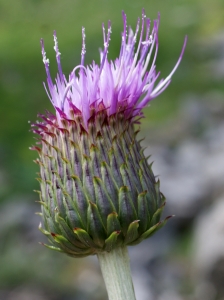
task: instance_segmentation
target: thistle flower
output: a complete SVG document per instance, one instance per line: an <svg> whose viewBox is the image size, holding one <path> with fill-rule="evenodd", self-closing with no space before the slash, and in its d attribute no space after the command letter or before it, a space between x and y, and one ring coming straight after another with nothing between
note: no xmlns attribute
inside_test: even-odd
<svg viewBox="0 0 224 300"><path fill-rule="evenodd" d="M155 64L158 51L158 32L160 16L153 23L147 18L143 9L141 21L139 18L134 32L127 24L127 18L124 12L122 14L124 26L121 38L121 47L119 57L113 61L108 61L108 51L111 34L111 24L109 20L107 32L103 24L103 50L100 50L100 64L93 63L88 66L84 65L86 49L85 42L85 28L82 29L82 40L81 63L73 69L68 79L63 75L56 32L54 32L54 47L58 68L58 72L55 82L52 81L43 41L41 41L43 60L47 75L47 86L43 84L50 100L56 111L55 115L48 112L44 115L38 115L43 120L32 125L33 131L39 135L39 142L41 147L33 145L32 149L38 151L40 157L36 161L40 167L40 202L42 209L41 215L44 222L44 228L40 224L40 229L48 238L52 245L46 247L63 252L74 257L79 257L106 252L127 245L134 245L149 237L157 230L165 224L167 219L160 221L160 216L165 204L165 199L159 188L159 181L155 177L140 144L137 138L138 131L135 126L143 115L142 110L149 102L163 92L170 83L172 77L182 58L186 43L186 38L179 58L170 75L156 83L160 74L156 70Z"/></svg>

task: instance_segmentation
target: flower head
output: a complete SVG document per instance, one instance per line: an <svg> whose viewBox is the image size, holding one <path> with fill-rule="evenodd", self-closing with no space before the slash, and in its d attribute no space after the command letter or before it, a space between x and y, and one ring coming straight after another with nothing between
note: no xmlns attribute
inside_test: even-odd
<svg viewBox="0 0 224 300"><path fill-rule="evenodd" d="M142 12L142 20L138 19L135 31L127 26L127 18L124 12L122 14L124 27L121 37L121 47L119 57L113 61L108 61L108 51L112 30L110 20L108 23L107 33L103 23L103 41L104 48L100 52L100 66L93 61L92 65L84 66L85 55L86 51L85 40L85 28L82 29L82 40L81 63L74 68L67 80L62 70L56 32L54 32L54 49L56 53L56 58L58 66L58 73L54 84L52 81L49 68L49 61L46 57L43 40L41 40L43 60L46 69L48 90L45 85L48 96L57 111L59 121L62 115L70 119L70 110L75 110L82 115L85 126L87 129L87 123L93 112L96 113L104 108L109 116L114 114L123 109L124 109L126 118L134 117L141 114L142 110L148 103L166 89L171 81L172 76L180 63L186 44L186 37L179 59L170 74L165 78L156 83L160 73L156 71L156 66L155 64L158 51L158 33L160 16L152 23L149 18L146 18L144 10Z"/></svg>
<svg viewBox="0 0 224 300"><path fill-rule="evenodd" d="M111 25L108 21L108 30L103 29L104 48L100 52L100 65L93 63L89 66L84 66L85 52L85 30L81 29L83 38L80 65L74 68L67 80L62 71L57 38L54 31L54 39L58 73L54 84L51 78L49 67L49 61L46 57L43 40L41 40L43 60L47 75L47 83L46 92L56 110L56 115L49 113L40 116L43 121L32 125L33 131L39 135L38 143L42 146L35 146L30 148L39 152L39 158L35 161L40 167L40 202L42 209L41 215L44 221L44 228L40 225L40 230L47 236L53 245L49 247L75 257L79 257L97 253L103 251L109 251L120 246L137 244L148 237L165 224L167 219L160 221L160 216L165 203L165 199L159 188L159 182L155 177L139 142L136 137L138 132L134 126L138 117L142 115L142 110L148 102L160 94L169 84L173 75L181 60L186 43L186 39L180 56L174 68L166 78L156 83L159 75L156 71L155 63L158 50L158 37L159 17L151 24L150 19L146 18L143 9L141 22L138 20L135 32L127 27L127 16L123 13L124 26L119 57L114 61L108 61L108 50L111 33Z"/></svg>

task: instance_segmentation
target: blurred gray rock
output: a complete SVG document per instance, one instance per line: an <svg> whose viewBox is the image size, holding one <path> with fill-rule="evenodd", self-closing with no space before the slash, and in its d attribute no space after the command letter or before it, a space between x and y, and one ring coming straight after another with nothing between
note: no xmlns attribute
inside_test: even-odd
<svg viewBox="0 0 224 300"><path fill-rule="evenodd" d="M160 178L161 184L161 190L165 195L167 199L167 205L169 213L174 214L179 218L193 218L202 207L208 204L224 190L223 180L224 176L224 122L213 123L213 127L205 128L203 134L198 136L190 136L184 131L190 132L188 127L182 124L183 128L178 132L176 132L176 136L172 134L165 138L163 143L152 142L152 146L146 148L145 155L152 155L148 161L154 161L153 166L154 174ZM197 107L193 108L195 115L191 112L191 118L189 117L192 122L199 122L197 117L200 113L200 109ZM212 118L212 114L217 112L215 110L207 119ZM172 132L170 128L167 130ZM208 114L204 113L205 117ZM174 133L176 129L173 130Z"/></svg>
<svg viewBox="0 0 224 300"><path fill-rule="evenodd" d="M219 199L212 204L209 208L199 216L196 222L195 226L193 243L194 245L193 250L193 258L195 267L198 274L198 277L202 280L210 282L210 283L216 291L219 297L214 299L224 299L224 286L223 282L224 274L224 193Z"/></svg>

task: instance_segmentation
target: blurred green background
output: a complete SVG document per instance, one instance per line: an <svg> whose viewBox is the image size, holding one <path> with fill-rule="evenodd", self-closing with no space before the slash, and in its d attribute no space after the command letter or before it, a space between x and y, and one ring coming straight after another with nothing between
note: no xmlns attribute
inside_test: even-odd
<svg viewBox="0 0 224 300"><path fill-rule="evenodd" d="M137 17L141 16L141 11L144 6L148 18L155 19L158 12L162 13L159 34L159 51L156 69L161 71L161 77L166 77L177 61L183 44L184 36L188 34L188 42L184 57L168 89L145 110L145 118L142 125L142 135L147 135L146 143L161 143L160 138L170 142L172 131L166 131L168 123L178 127L181 123L180 111L184 110L185 102L196 97L200 107L208 105L208 95L215 91L218 99L213 106L221 107L224 93L224 65L221 69L224 53L224 42L220 45L219 41L224 39L224 0L218 0L96 0L92 1L80 0L30 0L8 1L0 0L0 162L0 299L106 299L105 293L96 260L90 259L73 260L56 253L52 253L36 242L45 240L37 229L40 218L33 213L39 210L39 205L34 202L39 199L33 191L39 188L35 176L38 169L32 161L37 155L27 148L35 142L28 121L34 122L38 112L43 112L47 109L53 111L42 84L46 77L41 55L40 38L44 39L47 56L50 60L51 72L53 79L57 72L53 41L53 29L57 32L64 74L68 76L72 69L80 62L81 42L81 29L83 25L86 29L86 63L99 62L98 48L103 45L101 23L112 20L112 34L108 57L113 59L118 55L120 47L120 35L122 28L121 10L124 10L128 18L128 24L135 28ZM204 118L202 123L185 134L199 138L203 129L215 124L213 119L209 125ZM175 250L177 255L185 255L182 250L189 241L189 232L187 229L181 243L176 243ZM176 299L198 299L193 296L194 286L184 289L183 295ZM163 299L158 296L149 299Z"/></svg>

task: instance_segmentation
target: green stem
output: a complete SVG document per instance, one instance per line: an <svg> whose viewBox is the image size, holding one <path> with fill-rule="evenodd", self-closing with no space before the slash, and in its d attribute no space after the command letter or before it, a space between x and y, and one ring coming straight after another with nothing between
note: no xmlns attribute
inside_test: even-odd
<svg viewBox="0 0 224 300"><path fill-rule="evenodd" d="M105 283L108 294L109 300L136 300L135 296L132 280L130 268L128 252L126 247L122 247L113 250L110 252L106 252L98 253L98 257L102 273Z"/></svg>

